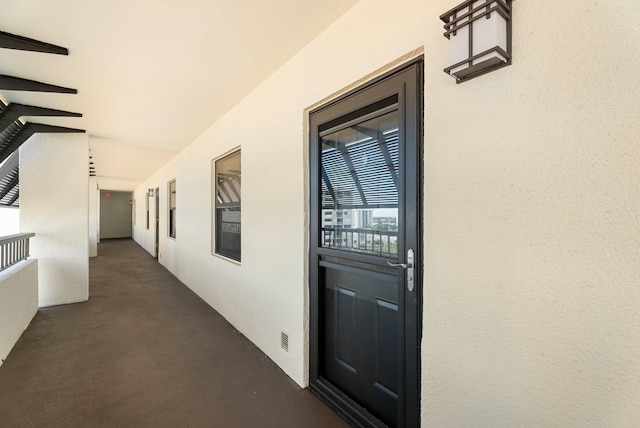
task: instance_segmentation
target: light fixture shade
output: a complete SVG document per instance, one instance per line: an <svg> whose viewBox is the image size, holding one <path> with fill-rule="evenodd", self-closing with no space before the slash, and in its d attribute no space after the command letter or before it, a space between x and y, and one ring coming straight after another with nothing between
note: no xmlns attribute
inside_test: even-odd
<svg viewBox="0 0 640 428"><path fill-rule="evenodd" d="M440 16L445 28L444 36L450 40L450 66L443 70L455 78L458 83L468 80L494 70L511 64L511 0L467 0Z"/></svg>

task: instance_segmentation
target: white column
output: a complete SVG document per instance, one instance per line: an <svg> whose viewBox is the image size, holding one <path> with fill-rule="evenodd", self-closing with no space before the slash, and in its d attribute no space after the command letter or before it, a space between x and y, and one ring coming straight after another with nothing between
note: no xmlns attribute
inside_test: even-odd
<svg viewBox="0 0 640 428"><path fill-rule="evenodd" d="M88 300L89 219L88 135L84 134L35 134L20 149L20 230L37 233L31 240L31 255L38 259L39 289L39 306L42 307L84 301Z"/></svg>

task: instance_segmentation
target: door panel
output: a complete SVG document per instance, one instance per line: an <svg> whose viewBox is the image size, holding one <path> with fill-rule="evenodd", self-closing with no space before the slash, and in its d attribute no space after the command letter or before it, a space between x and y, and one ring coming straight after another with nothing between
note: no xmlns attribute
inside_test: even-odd
<svg viewBox="0 0 640 428"><path fill-rule="evenodd" d="M336 314L335 319L330 319L326 330L331 330L336 337L335 358L332 354L329 358L333 358L336 362L352 373L357 375L357 357L358 351L356 346L357 328L357 303L358 297L357 292L336 286L333 298L329 297L327 304L327 308Z"/></svg>
<svg viewBox="0 0 640 428"><path fill-rule="evenodd" d="M352 423L362 426L418 426L419 334L419 307L421 266L414 266L415 289L408 290L405 254L411 248L419 261L421 250L420 229L421 147L419 138L421 110L421 63L417 63L310 113L310 274L311 350L310 385L312 390L349 417Z"/></svg>
<svg viewBox="0 0 640 428"><path fill-rule="evenodd" d="M325 349L323 373L327 379L347 392L362 406L370 409L380 419L388 423L396 420L398 392L398 356L397 276L377 273L357 268L333 265L324 268L325 315L324 320L325 335L323 339Z"/></svg>

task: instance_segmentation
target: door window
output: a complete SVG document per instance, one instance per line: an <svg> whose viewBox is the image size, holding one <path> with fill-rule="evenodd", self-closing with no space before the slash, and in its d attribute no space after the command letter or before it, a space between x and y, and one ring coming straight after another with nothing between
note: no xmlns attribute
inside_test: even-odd
<svg viewBox="0 0 640 428"><path fill-rule="evenodd" d="M393 111L362 122L353 124L338 130L333 130L321 136L321 234L320 243L323 247L383 256L398 256L398 167L398 111Z"/></svg>

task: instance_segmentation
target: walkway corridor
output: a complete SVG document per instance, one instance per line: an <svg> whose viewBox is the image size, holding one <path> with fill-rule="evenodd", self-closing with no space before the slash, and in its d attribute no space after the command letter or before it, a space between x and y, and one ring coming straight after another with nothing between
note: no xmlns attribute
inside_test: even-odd
<svg viewBox="0 0 640 428"><path fill-rule="evenodd" d="M84 303L41 309L0 369L0 427L345 427L345 423L310 392L300 388L257 348L131 240L110 240L99 244L99 256L90 261L90 300Z"/></svg>

